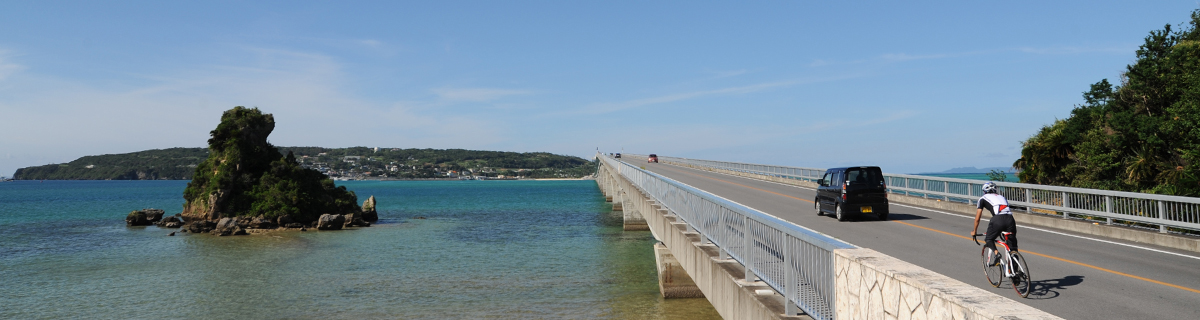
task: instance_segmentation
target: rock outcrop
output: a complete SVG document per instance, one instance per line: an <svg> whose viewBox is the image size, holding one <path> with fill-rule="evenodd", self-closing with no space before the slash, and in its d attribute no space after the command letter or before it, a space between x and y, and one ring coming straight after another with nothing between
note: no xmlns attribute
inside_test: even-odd
<svg viewBox="0 0 1200 320"><path fill-rule="evenodd" d="M256 108L235 107L222 115L220 124L209 134L209 157L197 166L192 180L185 189L184 220L189 222L201 220L216 221L223 218L244 217L260 217L284 226L294 222L305 224L312 223L325 213L341 214L362 212L362 208L356 203L356 195L344 187L338 187L325 175L318 171L301 167L291 153L284 155L266 140L276 125L272 115L263 113ZM287 215L292 221L283 224L277 219Z"/></svg>
<svg viewBox="0 0 1200 320"><path fill-rule="evenodd" d="M184 224L180 216L181 215L172 215L174 216L169 216L162 219L156 224L160 227L167 228L179 228Z"/></svg>
<svg viewBox="0 0 1200 320"><path fill-rule="evenodd" d="M343 215L335 214L324 214L319 217L315 227L319 230L340 230L344 227L345 223L345 218Z"/></svg>
<svg viewBox="0 0 1200 320"><path fill-rule="evenodd" d="M372 223L378 221L378 215L376 209L376 201L374 196L372 194L362 205L362 212L361 216L362 220Z"/></svg>
<svg viewBox="0 0 1200 320"><path fill-rule="evenodd" d="M239 219L235 218L221 218L217 223L215 227L211 232L214 234L221 236L238 235L243 235L247 234L243 228L238 224Z"/></svg>
<svg viewBox="0 0 1200 320"><path fill-rule="evenodd" d="M133 211L128 214L125 220L128 226L148 226L154 224L160 220L161 220L165 210L157 209L143 209L141 210Z"/></svg>
<svg viewBox="0 0 1200 320"><path fill-rule="evenodd" d="M192 233L205 233L211 231L216 228L216 222L208 220L197 220L187 223L181 228L185 231Z"/></svg>

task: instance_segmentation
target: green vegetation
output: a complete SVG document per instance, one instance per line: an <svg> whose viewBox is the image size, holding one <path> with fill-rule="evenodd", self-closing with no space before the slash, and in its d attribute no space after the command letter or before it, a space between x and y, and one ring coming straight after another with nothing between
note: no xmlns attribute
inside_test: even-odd
<svg viewBox="0 0 1200 320"><path fill-rule="evenodd" d="M184 191L185 204L183 213L185 217L213 220L223 217L242 216L261 216L272 218L285 215L302 222L315 221L322 213L352 213L360 211L355 194L344 187L335 187L334 182L325 175L315 170L300 167L292 153L282 156L279 150L267 142L267 138L274 128L273 115L261 113L257 108L236 107L222 114L221 123L211 133L209 144L209 157L197 166L192 180Z"/></svg>
<svg viewBox="0 0 1200 320"><path fill-rule="evenodd" d="M1086 104L1077 106L1069 117L1044 127L1036 134L1023 143L1022 157L1014 163L1022 182L1200 197L1200 29L1200 9L1191 14L1190 27L1174 32L1169 24L1162 30L1152 31L1136 53L1137 61L1126 69L1122 76L1120 85L1115 87L1106 79L1094 84L1083 95Z"/></svg>
<svg viewBox="0 0 1200 320"><path fill-rule="evenodd" d="M277 147L282 156L292 151L301 167L316 169L329 176L362 179L400 178L409 179L448 178L450 173L492 177L557 178L578 178L595 173L596 163L577 157L538 152L526 153L453 149L381 149L377 152L372 148ZM208 148L173 148L130 153L83 157L69 163L22 168L14 175L14 179L37 180L191 180L194 168L210 155Z"/></svg>
<svg viewBox="0 0 1200 320"><path fill-rule="evenodd" d="M163 179L167 180L190 179L195 167L208 156L208 150L203 148L170 148L172 149L152 150L123 154L114 154L83 157L65 164L55 164L17 169L13 179L38 180L154 180Z"/></svg>
<svg viewBox="0 0 1200 320"><path fill-rule="evenodd" d="M1008 180L1007 175L1007 173L1001 170L990 170L990 172L986 173L986 174L990 181L1006 181Z"/></svg>
<svg viewBox="0 0 1200 320"><path fill-rule="evenodd" d="M333 176L360 179L393 178L411 179L416 178L443 178L466 175L494 177L553 178L578 178L595 173L597 163L588 161L578 157L558 155L541 152L526 153L453 149L378 149L359 147L335 149L311 147L284 148L295 153L301 164L307 167L316 168Z"/></svg>

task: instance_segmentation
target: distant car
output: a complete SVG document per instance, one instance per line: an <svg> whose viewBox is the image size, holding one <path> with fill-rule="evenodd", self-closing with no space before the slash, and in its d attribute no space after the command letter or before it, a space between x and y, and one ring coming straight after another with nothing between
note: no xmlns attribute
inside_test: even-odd
<svg viewBox="0 0 1200 320"><path fill-rule="evenodd" d="M621 154L619 153L615 153L614 159L615 158L621 158Z"/></svg>
<svg viewBox="0 0 1200 320"><path fill-rule="evenodd" d="M648 163L659 163L658 158L656 154L650 154L648 159Z"/></svg>
<svg viewBox="0 0 1200 320"><path fill-rule="evenodd" d="M876 217L880 220L887 220L889 212L886 190L886 185L880 168L873 166L834 168L828 170L818 182L818 190L814 205L819 215L832 214L840 221L845 221L851 216L863 216L870 215Z"/></svg>

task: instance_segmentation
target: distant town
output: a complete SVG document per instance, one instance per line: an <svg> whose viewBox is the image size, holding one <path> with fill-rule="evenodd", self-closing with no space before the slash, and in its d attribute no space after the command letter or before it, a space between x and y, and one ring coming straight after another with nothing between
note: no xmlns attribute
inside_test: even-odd
<svg viewBox="0 0 1200 320"><path fill-rule="evenodd" d="M513 152L452 149L413 149L366 147L336 148L310 147L277 147L283 156L290 152L301 166L319 171L336 180L451 179L468 179L479 180L510 179L585 178L595 173L595 163L579 157L539 152ZM208 158L208 148L171 148L150 150L130 153L86 156L67 163L21 168L12 177L16 180L190 180L198 164Z"/></svg>
<svg viewBox="0 0 1200 320"><path fill-rule="evenodd" d="M405 149L383 149L384 156L340 155L321 152L314 155L296 155L296 159L301 166L319 171L336 180L440 179L483 180L511 180L531 178L578 178L585 177L573 172L548 168L531 169L527 168L499 168L483 165L484 161L460 161L436 163L416 155L399 158L390 156ZM372 153L377 155L381 148L372 148Z"/></svg>

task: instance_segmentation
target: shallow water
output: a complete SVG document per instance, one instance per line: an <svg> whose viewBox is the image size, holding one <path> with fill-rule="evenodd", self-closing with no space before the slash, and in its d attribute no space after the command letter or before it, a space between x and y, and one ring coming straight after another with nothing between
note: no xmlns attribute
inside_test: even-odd
<svg viewBox="0 0 1200 320"><path fill-rule="evenodd" d="M663 299L658 295L651 238L648 232L622 232L620 216L610 212L594 181L340 181L362 199L375 194L381 221L373 227L341 231L277 232L235 237L196 235L165 236L176 229L124 226L123 217L130 211L153 206L174 214L182 210L183 181L19 181L0 183L0 275L0 318L377 318L548 318L697 319L720 318L705 299Z"/></svg>

